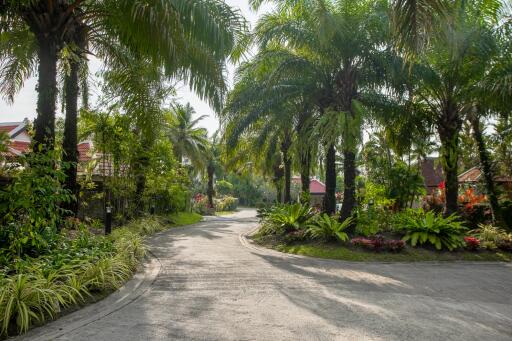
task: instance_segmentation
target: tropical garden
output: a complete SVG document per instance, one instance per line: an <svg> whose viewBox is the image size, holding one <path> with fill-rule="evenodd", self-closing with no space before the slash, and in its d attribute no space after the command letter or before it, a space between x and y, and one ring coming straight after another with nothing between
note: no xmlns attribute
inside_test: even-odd
<svg viewBox="0 0 512 341"><path fill-rule="evenodd" d="M471 259L510 260L512 217L510 189L496 179L510 178L511 89L511 6L502 1L409 1L405 0L389 1L276 1L272 11L261 17L249 36L258 51L238 68L234 87L221 114L226 147L233 158L252 162L273 181L279 204L260 209L261 227L255 236L256 242L282 251L322 257L355 260L422 260ZM421 164L432 158L442 170L442 178L434 189L425 187ZM326 182L322 205L311 207L310 181L313 175ZM481 179L477 184L459 185L459 174L476 166L481 170ZM292 174L300 175L300 194L292 195ZM257 9L264 1L252 1Z"/></svg>
<svg viewBox="0 0 512 341"><path fill-rule="evenodd" d="M254 236L256 243L283 251L321 257L357 260L512 260L512 195L499 180L512 175L512 34L512 7L499 0L361 0L274 0L252 30L240 13L221 0L97 0L13 0L0 3L0 93L11 103L29 78L37 77L36 119L29 128L32 139L31 150L14 158L8 157L9 138L0 134L0 177L8 180L0 188L0 335L16 335L104 296L122 286L138 268L146 255L145 237L168 228L198 222L202 216L234 211L239 204L259 208L260 228ZM200 125L205 116L176 99L176 84L181 81L217 112L221 128L211 136ZM435 155L444 176L435 189L426 191L421 163ZM457 175L476 166L481 170L482 180L472 186L460 185ZM326 185L321 205L313 204L310 183L314 177ZM84 164L77 146L82 140L91 142L90 158ZM226 69L229 62L237 65L234 85L230 90ZM90 61L97 60L103 65L97 76L91 77ZM255 11L268 1L250 0ZM96 103L91 102L91 91L99 93ZM64 117L57 116L59 105Z"/></svg>

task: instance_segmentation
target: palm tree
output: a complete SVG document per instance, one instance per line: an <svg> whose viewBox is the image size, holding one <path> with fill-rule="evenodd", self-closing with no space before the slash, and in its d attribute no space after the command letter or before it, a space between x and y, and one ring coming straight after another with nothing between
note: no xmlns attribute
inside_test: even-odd
<svg viewBox="0 0 512 341"><path fill-rule="evenodd" d="M7 41L12 41L11 48L2 51L0 57L7 65L0 76L4 93L10 98L23 85L23 81L36 71L34 65L39 61L39 85L38 116L35 126L35 151L39 149L38 145L46 143L52 150L54 137L57 64L59 52L65 50L69 66L65 72L65 101L67 121L63 146L65 162L71 166L67 168L67 185L73 192L77 192L76 175L77 152L76 147L76 129L78 93L77 83L79 69L90 49L110 68L128 67L124 53L135 53L143 55L160 65L167 78L177 77L186 81L195 92L218 110L222 102L226 86L224 81L225 59L229 57L236 59L244 46L234 49L245 30L245 22L239 13L222 2L214 0L203 0L192 3L187 2L122 0L78 1L37 1L32 2L8 1L0 5L1 20L9 30L3 33L9 34ZM82 90L84 98L88 91L84 86Z"/></svg>
<svg viewBox="0 0 512 341"><path fill-rule="evenodd" d="M412 72L411 77L416 81L413 92L414 101L425 106L437 131L441 144L441 159L446 182L446 204L444 213L448 215L457 212L458 182L459 135L463 121L466 115L471 112L475 102L472 92L475 83L484 78L486 72L483 66L489 63L495 51L495 44L493 35L481 19L482 15L488 10L485 5L479 4L472 5L455 2L447 10L450 16L450 21L443 16L436 19L436 33L431 36L426 49L420 52L411 68Z"/></svg>
<svg viewBox="0 0 512 341"><path fill-rule="evenodd" d="M214 0L203 0L192 3L187 2L123 0L83 1L57 1L42 0L38 1L4 1L0 7L0 19L4 27L15 32L30 31L36 43L37 58L39 62L38 103L38 117L35 124L35 145L47 143L52 148L54 137L55 105L57 90L57 65L59 53L66 44L74 43L78 46L83 37L76 37L77 27L85 27L84 33L98 55L105 58L108 64L116 54L112 43L116 41L149 57L163 66L166 76L171 77L178 76L188 82L193 89L203 98L208 99L213 106L219 108L222 101L222 94L225 90L224 77L224 60L234 52L234 47L245 27L245 22L238 13L222 2ZM30 74L31 67L24 67L18 80ZM17 55L3 55L8 61Z"/></svg>
<svg viewBox="0 0 512 341"><path fill-rule="evenodd" d="M314 103L321 117L331 111L344 114L345 118L338 122L345 122L338 136L334 135L334 139L326 142L326 184L328 188L335 188L336 171L335 167L336 139L341 137L343 141L344 167L344 200L340 219L344 220L350 216L355 206L356 142L361 134L359 130L349 129L350 123L359 121L358 108L363 108L356 103L361 100L361 93L374 87L383 85L379 64L389 52L386 48L386 10L385 3L380 1L342 1L335 3L328 1L304 1L288 2L279 2L278 11L262 18L255 30L261 49L267 49L271 53L284 55L283 48L275 48L285 42L288 56L282 60L273 79L281 78L288 80L293 77L306 79L315 89L310 103ZM334 191L327 191L324 208L331 214L334 210L335 204Z"/></svg>
<svg viewBox="0 0 512 341"><path fill-rule="evenodd" d="M204 152L208 149L209 143L206 129L198 127L196 125L208 115L202 115L194 119L195 111L189 102L186 105L176 104L174 110L170 112L166 115L167 123L166 128L167 134L173 145L175 155L179 163L183 162L184 157L189 158L194 165L199 166L204 164Z"/></svg>

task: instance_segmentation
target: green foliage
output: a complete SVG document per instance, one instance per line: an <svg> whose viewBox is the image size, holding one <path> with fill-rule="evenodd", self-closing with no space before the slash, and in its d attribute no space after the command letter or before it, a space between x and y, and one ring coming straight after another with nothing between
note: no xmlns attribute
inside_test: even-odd
<svg viewBox="0 0 512 341"><path fill-rule="evenodd" d="M312 238L317 239L321 239L325 241L337 240L342 241L348 241L348 235L344 231L352 222L351 218L345 220L344 222L340 223L336 217L332 217L327 214L321 214L311 221L313 222L307 225L307 232Z"/></svg>
<svg viewBox="0 0 512 341"><path fill-rule="evenodd" d="M161 218L147 217L132 222L124 227L115 229L110 236L99 236L91 234L83 224L79 224L78 230L64 230L58 244L48 254L35 258L27 257L3 264L0 273L0 318L1 334L24 333L36 322L40 323L57 317L63 308L81 303L96 293L107 293L120 287L129 279L146 252L143 237L165 229L165 221ZM182 223L196 217L186 214L180 218ZM72 232L72 237L67 236Z"/></svg>
<svg viewBox="0 0 512 341"><path fill-rule="evenodd" d="M508 233L504 230L489 224L480 224L477 229L469 231L469 234L476 237L480 240L482 247L490 250L494 250L500 246L510 243L512 246L512 234ZM506 247L503 249L507 249Z"/></svg>
<svg viewBox="0 0 512 341"><path fill-rule="evenodd" d="M225 196L221 198L217 198L215 201L215 207L216 211L234 211L237 209L238 205L238 199L230 196Z"/></svg>
<svg viewBox="0 0 512 341"><path fill-rule="evenodd" d="M24 168L5 189L0 189L0 253L8 253L12 256L20 257L26 254L33 256L44 253L51 249L52 245L57 239L57 231L63 212L60 205L74 199L70 193L60 186L64 179L64 173L55 167L56 152L45 154L30 154L20 159Z"/></svg>
<svg viewBox="0 0 512 341"><path fill-rule="evenodd" d="M216 192L220 195L233 195L234 185L229 182L225 180L220 180L216 181Z"/></svg>
<svg viewBox="0 0 512 341"><path fill-rule="evenodd" d="M432 211L425 212L422 210L408 210L398 218L399 230L405 232L405 236L401 239L409 243L413 246L426 244L430 244L439 250L446 248L451 251L459 247L464 246L463 236L466 229L458 219L457 215L452 215L446 218Z"/></svg>
<svg viewBox="0 0 512 341"><path fill-rule="evenodd" d="M306 228L308 222L313 215L313 210L307 205L303 205L299 203L294 204L288 204L280 206L275 206L264 214L262 233L265 234L272 234L281 235Z"/></svg>

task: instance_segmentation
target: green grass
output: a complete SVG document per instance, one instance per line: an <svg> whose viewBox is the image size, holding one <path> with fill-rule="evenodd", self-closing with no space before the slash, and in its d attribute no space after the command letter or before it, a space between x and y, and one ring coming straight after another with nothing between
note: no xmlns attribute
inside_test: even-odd
<svg viewBox="0 0 512 341"><path fill-rule="evenodd" d="M177 212L179 213L171 214L169 217L172 222L171 227L176 227L188 225L196 223L201 221L203 217L199 214L194 212Z"/></svg>
<svg viewBox="0 0 512 341"><path fill-rule="evenodd" d="M512 254L499 251L480 251L476 252L462 251L439 251L417 248L408 247L400 253L378 252L369 251L346 245L327 244L308 242L289 244L267 240L260 238L255 238L255 241L260 245L274 249L282 252L313 257L328 259L333 259L349 261L370 262L410 262L433 261L497 261L512 262Z"/></svg>

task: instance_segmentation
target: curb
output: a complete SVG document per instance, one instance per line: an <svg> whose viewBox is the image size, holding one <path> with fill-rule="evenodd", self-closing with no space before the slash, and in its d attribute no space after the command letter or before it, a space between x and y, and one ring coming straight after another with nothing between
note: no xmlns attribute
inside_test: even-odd
<svg viewBox="0 0 512 341"><path fill-rule="evenodd" d="M132 278L119 289L98 302L86 306L72 313L40 327L35 328L22 335L11 340L32 340L36 341L51 340L61 337L78 329L101 319L116 312L137 299L151 290L151 287L162 268L162 264L154 254L148 251L149 258L143 265L144 269L134 274Z"/></svg>

